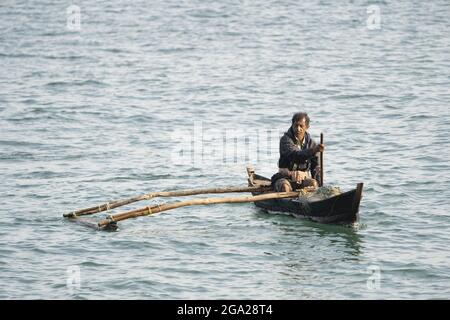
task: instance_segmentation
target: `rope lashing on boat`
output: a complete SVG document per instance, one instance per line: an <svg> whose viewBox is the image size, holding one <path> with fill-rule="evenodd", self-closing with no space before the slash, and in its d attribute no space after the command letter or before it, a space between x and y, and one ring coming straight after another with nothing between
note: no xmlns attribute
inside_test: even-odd
<svg viewBox="0 0 450 320"><path fill-rule="evenodd" d="M107 202L106 205L106 211L110 211L110 202Z"/></svg>
<svg viewBox="0 0 450 320"><path fill-rule="evenodd" d="M153 214L152 213L151 207L149 206L147 206L148 214L149 215Z"/></svg>

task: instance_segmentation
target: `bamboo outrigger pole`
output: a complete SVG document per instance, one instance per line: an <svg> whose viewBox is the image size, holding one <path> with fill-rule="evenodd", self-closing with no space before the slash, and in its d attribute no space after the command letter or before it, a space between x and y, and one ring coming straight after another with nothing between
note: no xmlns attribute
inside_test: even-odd
<svg viewBox="0 0 450 320"><path fill-rule="evenodd" d="M243 197L229 198L219 198L197 199L179 202L164 204L150 207L150 206L110 216L109 218L100 221L98 224L98 229L106 229L110 224L114 224L119 221L137 217L150 215L177 208L193 205L203 205L227 203L238 203L253 202L273 199L294 198L299 196L300 192L281 192L277 193L268 193L260 195Z"/></svg>
<svg viewBox="0 0 450 320"><path fill-rule="evenodd" d="M112 209L132 203L143 200L149 200L153 198L160 197L191 196L190 195L221 193L253 192L260 192L269 191L271 187L225 187L223 188L193 189L175 191L153 192L133 197L128 199L118 200L113 201L87 208L78 210L68 213L63 214L63 216L68 218L72 218L80 216L93 214L104 211Z"/></svg>

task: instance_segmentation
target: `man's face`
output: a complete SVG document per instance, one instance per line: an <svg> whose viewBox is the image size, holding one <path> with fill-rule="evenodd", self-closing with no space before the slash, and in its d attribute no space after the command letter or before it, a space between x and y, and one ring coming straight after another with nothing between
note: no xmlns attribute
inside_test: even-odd
<svg viewBox="0 0 450 320"><path fill-rule="evenodd" d="M309 126L308 126L305 118L302 118L296 122L292 125L293 127L294 134L296 135L297 139L302 140L305 134L309 128Z"/></svg>

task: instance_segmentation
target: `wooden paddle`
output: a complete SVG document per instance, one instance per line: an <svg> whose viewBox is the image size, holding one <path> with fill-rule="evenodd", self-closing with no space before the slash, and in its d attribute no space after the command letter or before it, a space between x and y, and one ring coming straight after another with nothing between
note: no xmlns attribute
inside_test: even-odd
<svg viewBox="0 0 450 320"><path fill-rule="evenodd" d="M324 176L324 167L323 156L323 152L321 152L320 155L320 184L321 188L323 186ZM321 133L320 138L320 144L323 144L324 142L324 137L323 133Z"/></svg>
<svg viewBox="0 0 450 320"><path fill-rule="evenodd" d="M128 199L111 201L106 203L91 207L74 211L72 212L63 214L64 217L71 218L84 215L88 215L112 209L132 203L143 200L149 200L153 198L160 197L191 196L190 195L221 193L253 192L264 192L270 190L270 186L266 187L229 187L219 188L197 189L191 189L175 191L153 192L142 195L136 196Z"/></svg>
<svg viewBox="0 0 450 320"><path fill-rule="evenodd" d="M253 202L273 199L294 198L299 196L300 192L282 192L278 193L269 193L253 196L230 198L218 198L196 199L185 201L152 206L145 207L130 211L113 215L106 219L102 220L98 223L98 228L101 229L107 228L110 224L114 224L119 221L137 217L150 215L177 208L194 205L205 205L227 203L240 203Z"/></svg>

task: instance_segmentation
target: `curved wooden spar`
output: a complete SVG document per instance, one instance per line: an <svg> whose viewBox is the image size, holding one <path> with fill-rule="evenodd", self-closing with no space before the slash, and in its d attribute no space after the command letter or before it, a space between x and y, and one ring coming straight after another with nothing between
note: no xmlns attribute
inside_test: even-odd
<svg viewBox="0 0 450 320"><path fill-rule="evenodd" d="M128 199L118 200L113 201L87 208L78 210L68 213L63 214L63 216L69 218L73 218L78 216L94 214L100 212L112 209L132 203L143 200L149 200L153 198L160 197L191 196L190 195L221 193L254 192L262 192L270 190L270 187L225 187L223 188L190 189L174 191L153 192L133 197Z"/></svg>
<svg viewBox="0 0 450 320"><path fill-rule="evenodd" d="M204 205L228 203L240 203L260 201L272 199L294 198L299 196L299 192L282 192L278 193L267 193L262 195L230 198L219 198L197 199L179 202L163 204L158 206L146 207L114 215L106 219L102 220L98 223L98 228L103 228L112 223L132 218L136 218L141 216L145 216L158 213L169 210L192 205Z"/></svg>

